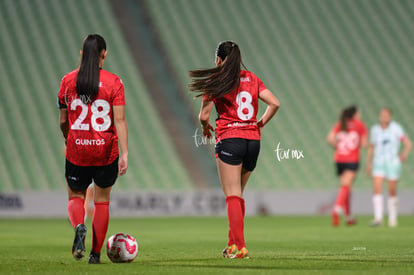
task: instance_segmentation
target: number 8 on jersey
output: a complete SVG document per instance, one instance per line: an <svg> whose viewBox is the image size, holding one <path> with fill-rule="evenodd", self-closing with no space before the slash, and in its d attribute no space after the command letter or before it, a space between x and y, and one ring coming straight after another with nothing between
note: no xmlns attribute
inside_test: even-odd
<svg viewBox="0 0 414 275"><path fill-rule="evenodd" d="M245 91L241 91L237 96L236 98L236 102L238 106L237 111L238 116L241 120L245 120L243 121L249 120L253 117L254 113L254 106L250 103L252 103L252 97L249 92Z"/></svg>

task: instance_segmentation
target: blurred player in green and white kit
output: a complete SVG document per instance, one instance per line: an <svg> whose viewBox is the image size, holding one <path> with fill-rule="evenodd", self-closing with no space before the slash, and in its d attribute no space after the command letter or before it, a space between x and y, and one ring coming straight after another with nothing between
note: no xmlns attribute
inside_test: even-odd
<svg viewBox="0 0 414 275"><path fill-rule="evenodd" d="M397 226L397 203L398 203L396 191L398 182L401 174L401 165L406 159L411 147L411 142L401 125L392 120L392 111L388 108L384 108L380 110L379 120L379 124L375 124L371 129L370 134L370 144L368 150L367 163L366 170L368 174L373 176L373 180L374 194L373 198L374 218L370 226L378 226L382 225L383 219L383 210L384 206L382 191L382 184L385 178L388 182L388 188L389 192L388 203L388 224L391 228ZM400 146L402 142L403 148L400 154Z"/></svg>

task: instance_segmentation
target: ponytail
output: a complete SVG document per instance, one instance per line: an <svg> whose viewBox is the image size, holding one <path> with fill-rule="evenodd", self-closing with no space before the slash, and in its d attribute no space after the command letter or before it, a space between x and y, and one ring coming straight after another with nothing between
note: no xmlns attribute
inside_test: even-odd
<svg viewBox="0 0 414 275"><path fill-rule="evenodd" d="M347 131L348 129L348 127L347 122L354 117L354 116L357 111L357 107L354 105L353 105L346 108L341 112L340 119L340 130L343 131Z"/></svg>
<svg viewBox="0 0 414 275"><path fill-rule="evenodd" d="M189 72L189 76L194 78L189 86L190 91L198 93L196 97L205 96L210 99L221 98L240 86L240 79L241 65L245 66L242 62L240 49L237 44L231 41L220 42L216 50L216 56L221 58L222 64L214 68L197 70L193 70Z"/></svg>
<svg viewBox="0 0 414 275"><path fill-rule="evenodd" d="M99 87L99 81L100 69L99 64L102 50L106 50L106 43L103 37L97 34L93 34L86 37L83 43L81 62L78 73L77 77L76 86L76 90L78 95L84 104L93 101L96 97L98 93Z"/></svg>

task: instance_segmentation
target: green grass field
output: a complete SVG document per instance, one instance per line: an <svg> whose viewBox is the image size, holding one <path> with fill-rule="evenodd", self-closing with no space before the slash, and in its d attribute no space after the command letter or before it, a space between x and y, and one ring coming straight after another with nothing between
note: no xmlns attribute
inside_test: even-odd
<svg viewBox="0 0 414 275"><path fill-rule="evenodd" d="M400 227L392 229L386 227L372 228L367 226L369 217L360 218L358 226L331 228L329 217L247 217L245 228L246 240L251 258L247 260L230 260L221 258L221 250L225 247L227 222L225 217L205 218L187 218L149 218L111 219L107 236L120 232L126 232L135 236L139 244L139 254L134 262L127 264L112 264L102 250L102 265L88 265L86 259L77 262L72 258L71 249L73 238L73 231L66 219L22 219L0 219L0 274L18 274L27 273L50 274L66 273L77 274L265 274L281 273L286 274L319 274L336 273L391 274L414 274L414 217L400 217ZM90 220L87 224L89 229L86 248L90 248L91 236Z"/></svg>

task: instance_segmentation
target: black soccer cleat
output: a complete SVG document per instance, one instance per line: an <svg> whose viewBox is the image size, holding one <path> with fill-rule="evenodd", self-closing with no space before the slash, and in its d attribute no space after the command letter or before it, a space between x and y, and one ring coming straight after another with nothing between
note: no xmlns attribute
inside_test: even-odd
<svg viewBox="0 0 414 275"><path fill-rule="evenodd" d="M75 228L75 235L72 250L73 257L77 260L78 260L82 259L85 255L86 250L85 247L85 239L87 231L87 227L83 224L78 224Z"/></svg>
<svg viewBox="0 0 414 275"><path fill-rule="evenodd" d="M89 257L88 263L91 264L98 264L102 263L100 261L100 253L95 253L91 251Z"/></svg>

